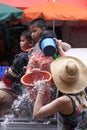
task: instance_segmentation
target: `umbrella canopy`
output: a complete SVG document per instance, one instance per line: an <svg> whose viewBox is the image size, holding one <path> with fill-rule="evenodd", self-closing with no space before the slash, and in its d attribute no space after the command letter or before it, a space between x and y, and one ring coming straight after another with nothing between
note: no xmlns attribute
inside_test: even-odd
<svg viewBox="0 0 87 130"><path fill-rule="evenodd" d="M16 7L20 9L24 9L30 7L38 5L38 3L41 4L39 3L48 2L52 0L0 0L0 3L6 4L12 6Z"/></svg>
<svg viewBox="0 0 87 130"><path fill-rule="evenodd" d="M28 8L24 10L24 16L28 21L29 19L29 21L34 19L37 18L41 17L45 19L46 20L87 20L87 11L81 8L68 4L67 4L60 2L49 2L47 3L43 3L38 5L34 7Z"/></svg>
<svg viewBox="0 0 87 130"><path fill-rule="evenodd" d="M45 3L54 1L59 2L70 3L70 4L85 8L87 9L87 0L0 0L0 3L6 4L12 6L22 9L25 9L26 8L35 6L44 2L47 2Z"/></svg>
<svg viewBox="0 0 87 130"><path fill-rule="evenodd" d="M20 19L22 17L23 11L19 9L15 8L14 7L3 4L0 4L0 22L3 22L8 21L12 18L16 19Z"/></svg>
<svg viewBox="0 0 87 130"><path fill-rule="evenodd" d="M87 0L57 0L55 1L67 3L80 7L81 7L85 9L87 9Z"/></svg>

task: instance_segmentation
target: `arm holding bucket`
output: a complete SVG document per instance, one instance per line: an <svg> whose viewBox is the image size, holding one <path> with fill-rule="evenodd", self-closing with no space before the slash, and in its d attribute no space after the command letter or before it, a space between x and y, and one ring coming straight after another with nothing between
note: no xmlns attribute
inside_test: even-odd
<svg viewBox="0 0 87 130"><path fill-rule="evenodd" d="M55 38L54 39L56 40L57 48L57 54L59 54L59 56L64 56L65 54L64 49L63 51L62 44L63 42L62 41L60 42L61 41ZM55 57L54 59L56 59ZM68 49L68 48L67 47L67 49Z"/></svg>
<svg viewBox="0 0 87 130"><path fill-rule="evenodd" d="M71 45L67 43L62 41L63 40L58 40L57 45L58 47L60 44L61 48L65 51L69 51L67 50L71 49Z"/></svg>
<svg viewBox="0 0 87 130"><path fill-rule="evenodd" d="M51 102L43 106L44 96L44 95L48 88L47 84L44 82L40 82L38 92L34 105L33 116L37 118L40 117L38 118L42 117L46 117L53 114L57 112L61 112L69 114L68 113L69 110L69 113L72 113L73 109L72 111L72 104L71 99L67 96L63 96L59 98L58 98ZM66 104L66 108L65 110L65 106Z"/></svg>

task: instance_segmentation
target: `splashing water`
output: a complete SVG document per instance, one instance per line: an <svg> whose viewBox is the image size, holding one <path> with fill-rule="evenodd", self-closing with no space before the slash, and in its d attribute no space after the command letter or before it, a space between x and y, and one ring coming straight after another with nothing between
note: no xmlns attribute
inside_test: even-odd
<svg viewBox="0 0 87 130"><path fill-rule="evenodd" d="M29 119L27 120L32 121L32 119L33 107L36 96L37 95L38 85L41 81L38 81L34 83L36 85L31 89L25 89L23 94L19 96L18 97L16 100L15 99L12 105L11 112L12 114L5 115L5 119L4 120L1 124L1 125L3 128L3 130L6 130L7 126L8 124L9 126L9 123L14 121L14 118L18 118L16 119L20 118L19 119L23 118L24 119Z"/></svg>
<svg viewBox="0 0 87 130"><path fill-rule="evenodd" d="M32 115L34 102L36 98L38 87L38 85L41 81L38 80L37 83L35 80L34 87L30 89L31 88L26 88L21 96L18 96L18 97L14 102L12 106L12 110L15 116L15 117L20 118L25 118L32 119Z"/></svg>
<svg viewBox="0 0 87 130"><path fill-rule="evenodd" d="M5 119L1 124L1 125L3 128L3 130L6 130L7 128L7 124L8 126L10 122L13 122L14 115L13 114L9 115L11 114L7 115L5 115Z"/></svg>
<svg viewBox="0 0 87 130"><path fill-rule="evenodd" d="M22 96L18 96L18 97L14 102L12 106L12 112L13 112L15 117L22 118L27 118L32 119L32 113L33 105L32 101L30 97L29 91L26 90L23 94Z"/></svg>
<svg viewBox="0 0 87 130"><path fill-rule="evenodd" d="M18 97L14 102L12 106L12 110L15 117L20 118L29 118L27 119L32 120L33 107L34 103L34 102L36 98L38 88L38 84L42 81L38 81L34 83L34 87L31 89L29 88L25 89L24 93L20 96L18 96Z"/></svg>

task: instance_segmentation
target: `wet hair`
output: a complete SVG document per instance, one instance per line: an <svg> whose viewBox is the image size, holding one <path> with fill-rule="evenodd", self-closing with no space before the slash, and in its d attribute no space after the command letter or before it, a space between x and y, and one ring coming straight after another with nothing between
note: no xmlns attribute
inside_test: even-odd
<svg viewBox="0 0 87 130"><path fill-rule="evenodd" d="M45 20L41 18L37 18L37 19L32 20L29 25L29 27L33 25L37 25L35 26L42 28L44 27L46 30L47 28L46 21Z"/></svg>
<svg viewBox="0 0 87 130"><path fill-rule="evenodd" d="M43 39L44 38L50 37L54 38L55 37L56 39L56 33L51 30L43 30L41 34L41 38Z"/></svg>
<svg viewBox="0 0 87 130"><path fill-rule="evenodd" d="M21 35L21 36L25 36L29 41L33 40L31 36L31 32L28 30L26 30L22 32Z"/></svg>

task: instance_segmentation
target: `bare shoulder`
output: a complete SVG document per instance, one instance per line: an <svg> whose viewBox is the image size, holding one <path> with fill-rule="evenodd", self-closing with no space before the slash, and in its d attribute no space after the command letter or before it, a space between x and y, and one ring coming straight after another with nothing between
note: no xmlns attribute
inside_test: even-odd
<svg viewBox="0 0 87 130"><path fill-rule="evenodd" d="M73 112L73 108L72 101L68 96L63 96L59 98L60 102L59 100L59 105L58 108L59 106L59 111L63 114L71 114Z"/></svg>

